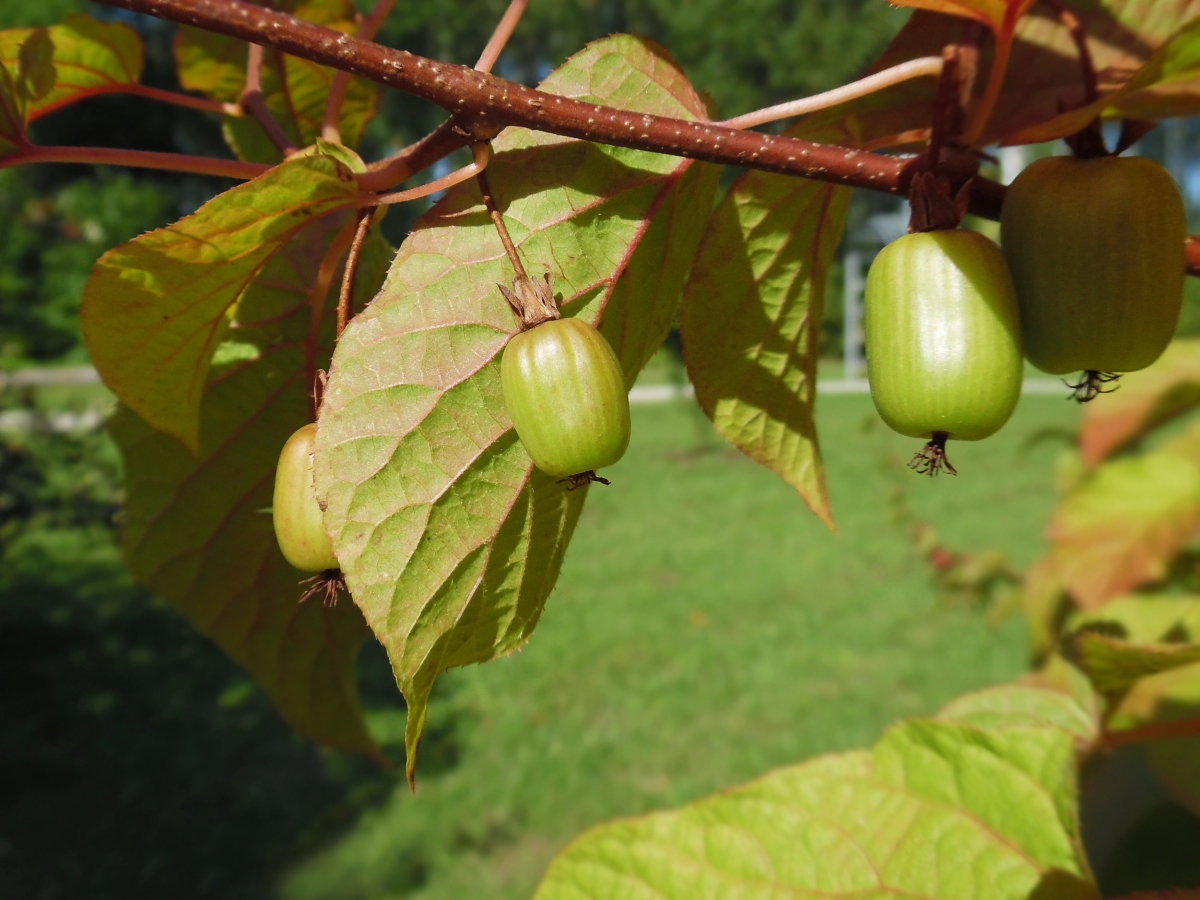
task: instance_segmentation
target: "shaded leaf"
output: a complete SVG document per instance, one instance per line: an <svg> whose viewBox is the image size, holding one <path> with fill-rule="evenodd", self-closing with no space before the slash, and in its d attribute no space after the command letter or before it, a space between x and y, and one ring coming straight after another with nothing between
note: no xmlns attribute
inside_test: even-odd
<svg viewBox="0 0 1200 900"><path fill-rule="evenodd" d="M712 216L685 291L679 318L688 371L699 403L723 437L795 488L819 517L832 527L833 522L814 422L816 379L826 279L845 225L851 191L817 182L752 171L738 178Z"/></svg>
<svg viewBox="0 0 1200 900"><path fill-rule="evenodd" d="M1001 93L980 144L992 143L1023 129L1048 121L1084 103L1084 89L1077 49L1068 31L1045 4L1036 4L1017 22L1011 57ZM1168 5L1147 0L1063 0L1084 26L1104 94L1117 90L1179 29L1200 16L1200 0L1179 0ZM935 78L920 78L801 119L797 126L811 139L868 148L920 144L927 140L936 88ZM940 55L945 45L962 42L972 21L919 8L871 69L872 73L912 59ZM982 91L995 43L989 39L983 44L975 86L976 98Z"/></svg>
<svg viewBox="0 0 1200 900"><path fill-rule="evenodd" d="M1121 379L1121 389L1106 397L1104 404L1094 403L1086 406L1080 432L1080 448L1088 465L1095 466L1110 455L1136 441L1155 428L1200 404L1200 339L1180 339L1172 342L1159 360L1148 368L1123 375Z"/></svg>
<svg viewBox="0 0 1200 900"><path fill-rule="evenodd" d="M1195 663L1200 661L1200 644L1136 644L1086 630L1072 636L1070 640L1072 658L1090 677L1099 692L1109 694L1124 691L1143 678Z"/></svg>
<svg viewBox="0 0 1200 900"><path fill-rule="evenodd" d="M353 171L324 146L311 156L296 156L259 177L217 196L191 215L166 228L149 233L109 251L99 260L85 287L81 315L89 352L106 385L151 427L174 436L190 448L197 449L201 398L213 353L224 338L239 297L272 257L318 217L353 203L358 189Z"/></svg>
<svg viewBox="0 0 1200 900"><path fill-rule="evenodd" d="M43 91L29 107L29 119L35 120L68 104L95 95L115 91L139 82L142 73L144 52L140 36L129 26L119 23L103 23L82 14L70 14L61 23L44 30L52 46L45 62L53 67L54 76L47 90ZM0 32L0 61L12 71L19 58L20 49L34 29L15 29Z"/></svg>
<svg viewBox="0 0 1200 900"><path fill-rule="evenodd" d="M1096 711L1063 692L1021 685L1002 685L960 697L943 707L938 715L939 719L955 721L989 730L1000 730L1034 727L1056 728L1065 732L1078 742L1085 743L1092 741L1097 733Z"/></svg>
<svg viewBox="0 0 1200 900"><path fill-rule="evenodd" d="M1051 522L1048 532L1052 547L1047 563L1055 579L1084 608L1094 608L1139 586L1162 578L1168 563L1191 536L1200 520L1200 464L1170 453L1160 452L1145 456L1109 462L1064 501Z"/></svg>
<svg viewBox="0 0 1200 900"><path fill-rule="evenodd" d="M268 48L265 52L261 86L268 110L297 147L313 144L321 134L326 102L335 74L334 70ZM220 102L237 102L246 82L248 43L207 31L184 26L177 34L175 50L181 84L187 89L199 91ZM340 133L345 146L356 147L366 127L377 111L380 86L356 77L351 82L341 114ZM356 31L355 10L352 0L287 0L269 4L297 17L347 34ZM252 117L227 117L224 122L226 139L240 159L263 163L276 163L282 158L279 151Z"/></svg>
<svg viewBox="0 0 1200 900"><path fill-rule="evenodd" d="M1034 0L888 0L895 6L919 8L928 11L973 19L982 22L998 32L1007 26L1010 28L1033 4Z"/></svg>
<svg viewBox="0 0 1200 900"><path fill-rule="evenodd" d="M443 670L512 652L530 636L550 591L587 491L570 492L535 470L509 423L501 395L498 357L517 324L495 285L512 281L512 271L474 183L450 190L403 244L378 299L350 325L338 346L317 434L317 493L327 501L326 524L354 597L389 655L409 708L406 740L411 778L433 679ZM718 170L677 158L597 145L512 128L496 139L488 180L531 274L550 270L565 314L596 322L615 348L629 383L665 338L678 304L681 287L713 202ZM593 43L548 78L542 90L614 106L693 119L705 116L705 106L679 71L648 42L620 36Z"/></svg>
<svg viewBox="0 0 1200 900"><path fill-rule="evenodd" d="M1054 727L993 731L945 722L910 722L890 730L873 751L831 756L769 774L758 781L678 810L601 826L575 841L549 868L535 900L587 900L620 897L624 900L692 900L697 897L734 896L751 900L785 897L1004 899L1050 896L1066 900L1098 897L1083 856L1075 813L1074 745L1070 735Z"/></svg>
<svg viewBox="0 0 1200 900"><path fill-rule="evenodd" d="M122 541L131 570L154 594L179 611L249 671L289 723L302 734L335 750L376 754L363 720L355 680L355 656L369 632L358 608L345 597L331 607L314 598L299 604L304 574L292 568L277 549L270 512L275 467L283 442L308 419L305 347L310 318L308 293L333 234L354 223L349 213L316 222L291 239L264 266L245 291L214 360L202 397L198 455L173 437L153 429L124 407L110 425L125 458L128 485ZM385 242L376 235L367 241L355 284L360 305L380 284L391 254ZM332 302L328 302L319 360L323 365L332 349Z"/></svg>
<svg viewBox="0 0 1200 900"><path fill-rule="evenodd" d="M25 120L24 107L12 77L6 66L0 66L0 156L12 155L27 143L25 136Z"/></svg>

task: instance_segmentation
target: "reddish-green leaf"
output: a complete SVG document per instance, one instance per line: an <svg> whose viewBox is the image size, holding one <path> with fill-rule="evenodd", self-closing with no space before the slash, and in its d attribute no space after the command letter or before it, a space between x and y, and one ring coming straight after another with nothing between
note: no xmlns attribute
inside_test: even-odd
<svg viewBox="0 0 1200 900"><path fill-rule="evenodd" d="M195 213L162 230L148 233L107 253L96 266L84 290L82 317L90 354L106 385L150 426L175 437L194 450L198 447L199 408L212 354L225 337L229 321L237 315L237 300L266 264L315 219L352 203L357 193L356 177L348 166L349 152L323 145L312 155L295 157L257 178L216 197Z"/></svg>
<svg viewBox="0 0 1200 900"><path fill-rule="evenodd" d="M1076 814L1073 736L1057 727L986 729L956 723L913 721L892 729L872 751L831 756L774 772L757 781L678 810L600 826L577 840L549 867L535 900L692 900L699 897L736 897L742 900L782 898L912 898L1016 900L1042 896L1066 900L1093 900L1098 897L1083 853ZM1063 704L1073 702L1063 695L1051 695Z"/></svg>
<svg viewBox="0 0 1200 900"><path fill-rule="evenodd" d="M0 66L0 156L17 151L25 142L25 129L31 107L52 90L56 76L52 58L54 49L47 30L43 28L0 32L0 47L8 48L6 42L11 42L11 59L5 58Z"/></svg>
<svg viewBox="0 0 1200 900"><path fill-rule="evenodd" d="M587 491L570 491L535 470L511 427L501 396L499 355L517 325L496 285L514 276L474 183L455 188L426 216L402 246L379 298L347 330L336 352L317 437L317 493L327 501L326 524L355 599L386 649L408 704L408 768L411 778L433 680L445 669L510 653L529 638L550 591ZM712 205L717 170L682 159L585 143L514 128L499 136L488 173L498 204L532 275L550 271L565 314L596 322L617 353L629 382L660 345L675 314L682 284ZM706 109L681 73L649 43L621 35L594 43L549 77L542 89L588 101L694 120Z"/></svg>
<svg viewBox="0 0 1200 900"><path fill-rule="evenodd" d="M139 82L143 65L143 47L139 35L129 26L119 23L101 23L83 14L71 14L62 23L43 30L52 45L46 59L54 74L47 87L29 107L29 118L33 120L86 97L114 91ZM34 29L15 29L0 32L0 61L13 72L20 57L20 49Z"/></svg>
<svg viewBox="0 0 1200 900"><path fill-rule="evenodd" d="M833 186L761 172L748 172L737 179L710 220L685 292L680 319L689 375L701 406L723 436L757 462L772 470L798 491L815 513L832 528L833 521L813 418L820 332L827 275L844 227L851 192Z"/></svg>
<svg viewBox="0 0 1200 900"><path fill-rule="evenodd" d="M275 703L283 717L300 733L327 746L347 752L376 753L363 721L355 684L355 656L369 632L358 609L345 595L333 606L323 606L319 597L300 603L305 574L288 565L277 547L270 513L275 465L284 441L308 419L305 347L310 318L308 295L319 264L334 234L354 221L349 212L312 224L282 246L244 291L206 381L201 405L198 455L175 438L153 429L124 407L110 426L126 458L127 492L123 540L128 563L137 578L244 666ZM382 281L391 252L383 240L374 235L367 243L357 275L356 294L361 306ZM336 299L328 299L318 363L325 365L332 347L332 312Z"/></svg>
<svg viewBox="0 0 1200 900"><path fill-rule="evenodd" d="M1107 463L1065 500L1055 515L1047 532L1053 547L1046 562L1060 585L1085 609L1095 608L1139 586L1155 581L1165 574L1167 565L1192 534L1200 520L1200 464L1174 453L1159 452L1149 455Z"/></svg>
<svg viewBox="0 0 1200 900"><path fill-rule="evenodd" d="M912 7L934 12L973 19L982 22L998 32L1005 28L1006 24L1011 28L1012 24L1033 5L1034 0L889 0L894 6Z"/></svg>
<svg viewBox="0 0 1200 900"><path fill-rule="evenodd" d="M335 71L270 49L265 52L261 86L268 110L296 146L310 146L320 136L328 97ZM221 102L236 102L245 86L248 44L222 35L193 28L179 29L175 49L181 83L186 89L199 91ZM355 147L377 109L380 87L357 77L351 81L341 115L340 132L344 145ZM297 17L347 34L356 31L355 10L352 0L287 0L270 4ZM280 153L253 117L232 117L225 120L225 137L240 159L273 164L281 159Z"/></svg>
<svg viewBox="0 0 1200 900"><path fill-rule="evenodd" d="M1159 360L1146 369L1122 375L1119 390L1104 398L1104 402L1088 404L1085 410L1079 438L1081 451L1088 465L1095 466L1113 453L1138 440L1158 426L1178 416L1200 404L1200 340L1174 340Z"/></svg>
<svg viewBox="0 0 1200 900"><path fill-rule="evenodd" d="M1053 119L1062 112L1082 105L1084 97L1082 72L1073 38L1046 4L1035 4L1017 22L1011 57L998 102L980 142L998 141L1018 131ZM1085 27L1104 94L1115 90L1128 81L1156 50L1182 27L1200 16L1200 0L1163 3L1147 0L1063 0ZM936 84L932 77L903 83L871 96L843 104L801 120L804 135L816 140L835 140L864 148L919 143L927 139ZM940 55L944 45L961 42L972 22L958 16L940 14L919 9L870 71L877 71L914 58ZM976 82L976 97L981 93L991 61L992 41L985 41Z"/></svg>

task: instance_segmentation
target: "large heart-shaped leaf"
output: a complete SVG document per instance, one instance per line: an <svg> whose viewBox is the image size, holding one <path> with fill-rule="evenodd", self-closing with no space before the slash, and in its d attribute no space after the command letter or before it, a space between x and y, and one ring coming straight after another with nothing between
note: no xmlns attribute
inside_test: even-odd
<svg viewBox="0 0 1200 900"><path fill-rule="evenodd" d="M123 23L102 23L82 14L70 14L59 24L44 30L53 46L48 61L56 74L50 89L42 93L29 107L28 118L34 120L73 102L98 94L116 91L140 81L144 52L140 35ZM11 71L16 71L22 46L34 30L30 29L0 30L0 62Z"/></svg>
<svg viewBox="0 0 1200 900"><path fill-rule="evenodd" d="M284 244L244 290L204 385L197 456L176 438L155 430L124 407L110 427L125 457L127 492L123 540L128 563L137 578L244 666L276 704L282 716L303 735L337 750L375 753L364 724L355 684L355 656L369 632L358 609L346 598L329 607L314 599L299 603L304 575L291 567L277 548L270 513L274 472L280 448L293 431L308 421L306 347L310 318L309 294L319 265L334 235L354 222L347 212L313 223ZM366 243L355 282L359 303L365 302L381 284L392 250L375 234ZM323 364L332 350L332 302L328 302L317 361Z"/></svg>
<svg viewBox="0 0 1200 900"><path fill-rule="evenodd" d="M1064 501L1047 530L1053 547L1046 562L1059 584L1085 609L1095 608L1133 589L1162 577L1170 560L1191 536L1200 520L1200 465L1185 457L1166 451L1107 463Z"/></svg>
<svg viewBox="0 0 1200 900"><path fill-rule="evenodd" d="M553 583L587 491L570 492L535 470L511 427L501 396L498 356L517 326L497 288L514 274L474 184L451 190L404 242L378 299L350 325L338 346L319 426L317 457L318 494L327 501L326 524L355 599L387 651L409 708L406 739L411 779L432 681L443 670L509 653L529 638ZM512 129L497 138L488 178L530 272L551 271L565 314L597 322L621 359L629 384L664 339L677 307L681 287L712 205L718 170L683 160ZM691 119L705 116L705 106L678 70L650 43L620 35L591 45L548 78L542 89L590 102Z"/></svg>
<svg viewBox="0 0 1200 900"><path fill-rule="evenodd" d="M268 109L295 145L301 147L311 145L321 135L326 103L336 71L267 48L262 71L262 91ZM181 28L177 34L175 50L181 84L186 88L207 94L210 98L224 102L237 102L246 82L248 44L226 36L194 28ZM356 77L351 80L341 113L340 134L345 146L356 147L370 119L377 113L380 86ZM354 4L349 0L286 0L266 3L300 18L345 33L356 31ZM252 162L275 163L281 159L280 152L252 117L234 117L225 119L225 137L239 158Z"/></svg>
<svg viewBox="0 0 1200 900"><path fill-rule="evenodd" d="M700 405L725 438L794 487L823 522L833 524L814 420L817 364L826 279L843 230L850 197L848 190L807 180L751 171L736 180L710 221L685 292L680 319L688 371Z"/></svg>
<svg viewBox="0 0 1200 900"><path fill-rule="evenodd" d="M347 151L321 145L313 155L295 157L255 179L217 196L191 215L166 228L143 235L106 253L96 265L85 287L81 315L89 352L106 385L151 427L176 437L194 451L199 443L200 400L207 380L210 359L224 337L240 296L273 258L317 218L353 203L358 188Z"/></svg>
<svg viewBox="0 0 1200 900"><path fill-rule="evenodd" d="M993 730L955 723L917 721L894 727L872 751L830 756L770 774L755 782L679 810L602 826L579 838L550 866L535 900L691 900L698 897L736 897L747 900L787 897L1018 900L1039 896L1071 900L1099 897L1084 859L1075 812L1074 740L1058 727L1016 727Z"/></svg>

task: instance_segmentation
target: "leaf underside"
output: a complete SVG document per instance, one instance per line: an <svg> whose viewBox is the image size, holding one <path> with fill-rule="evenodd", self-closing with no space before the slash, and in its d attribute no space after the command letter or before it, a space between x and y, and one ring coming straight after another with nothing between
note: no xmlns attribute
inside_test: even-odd
<svg viewBox="0 0 1200 900"><path fill-rule="evenodd" d="M851 191L812 181L753 171L738 177L711 218L686 289L679 319L689 375L699 404L725 438L794 487L827 526L833 523L814 419L815 390L826 279L843 231Z"/></svg>
<svg viewBox="0 0 1200 900"><path fill-rule="evenodd" d="M326 524L355 599L387 652L408 705L407 764L411 780L433 680L444 669L495 658L519 647L531 635L554 583L587 490L570 491L534 469L511 427L500 392L499 355L517 326L496 285L510 283L514 274L473 183L455 188L424 218L402 246L378 298L347 330L337 349L317 436L317 492L327 503ZM629 383L663 341L677 307L681 286L712 204L718 170L684 160L511 129L496 139L488 179L531 276L551 272L564 314L595 322L616 350ZM676 68L646 41L618 35L590 45L548 78L542 90L628 109L693 119L705 116L705 106Z"/></svg>
<svg viewBox="0 0 1200 900"><path fill-rule="evenodd" d="M319 263L335 234L354 222L345 212L309 226L281 247L244 292L214 360L202 396L197 456L177 439L152 428L124 407L109 426L125 457L128 493L122 542L134 576L181 613L250 672L289 723L302 734L332 749L378 755L363 721L355 680L355 656L369 632L358 609L344 596L332 607L315 598L299 603L306 575L290 567L277 549L270 512L275 467L280 448L293 431L308 421L305 345L309 324L309 294ZM365 244L356 280L356 301L364 304L381 282L392 250L374 233ZM318 362L327 360L332 348L332 299L327 304Z"/></svg>

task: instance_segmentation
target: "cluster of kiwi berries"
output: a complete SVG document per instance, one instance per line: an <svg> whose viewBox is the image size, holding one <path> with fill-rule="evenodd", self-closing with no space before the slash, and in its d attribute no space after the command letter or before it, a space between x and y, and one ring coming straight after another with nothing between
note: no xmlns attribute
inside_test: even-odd
<svg viewBox="0 0 1200 900"><path fill-rule="evenodd" d="M1148 366L1160 356L1172 338L1181 310L1185 264L1186 213L1178 187L1164 167L1148 159L1107 156L1094 158L1050 157L1033 162L1009 187L1001 218L1001 249L983 235L958 229L909 233L882 250L869 270L865 298L865 331L868 373L874 403L883 420L898 433L930 441L910 465L922 473L954 472L944 453L946 440L983 440L1007 422L1018 400L1023 376L1023 357L1048 374L1082 373L1078 382L1068 385L1079 401L1090 401L1120 375Z"/></svg>

